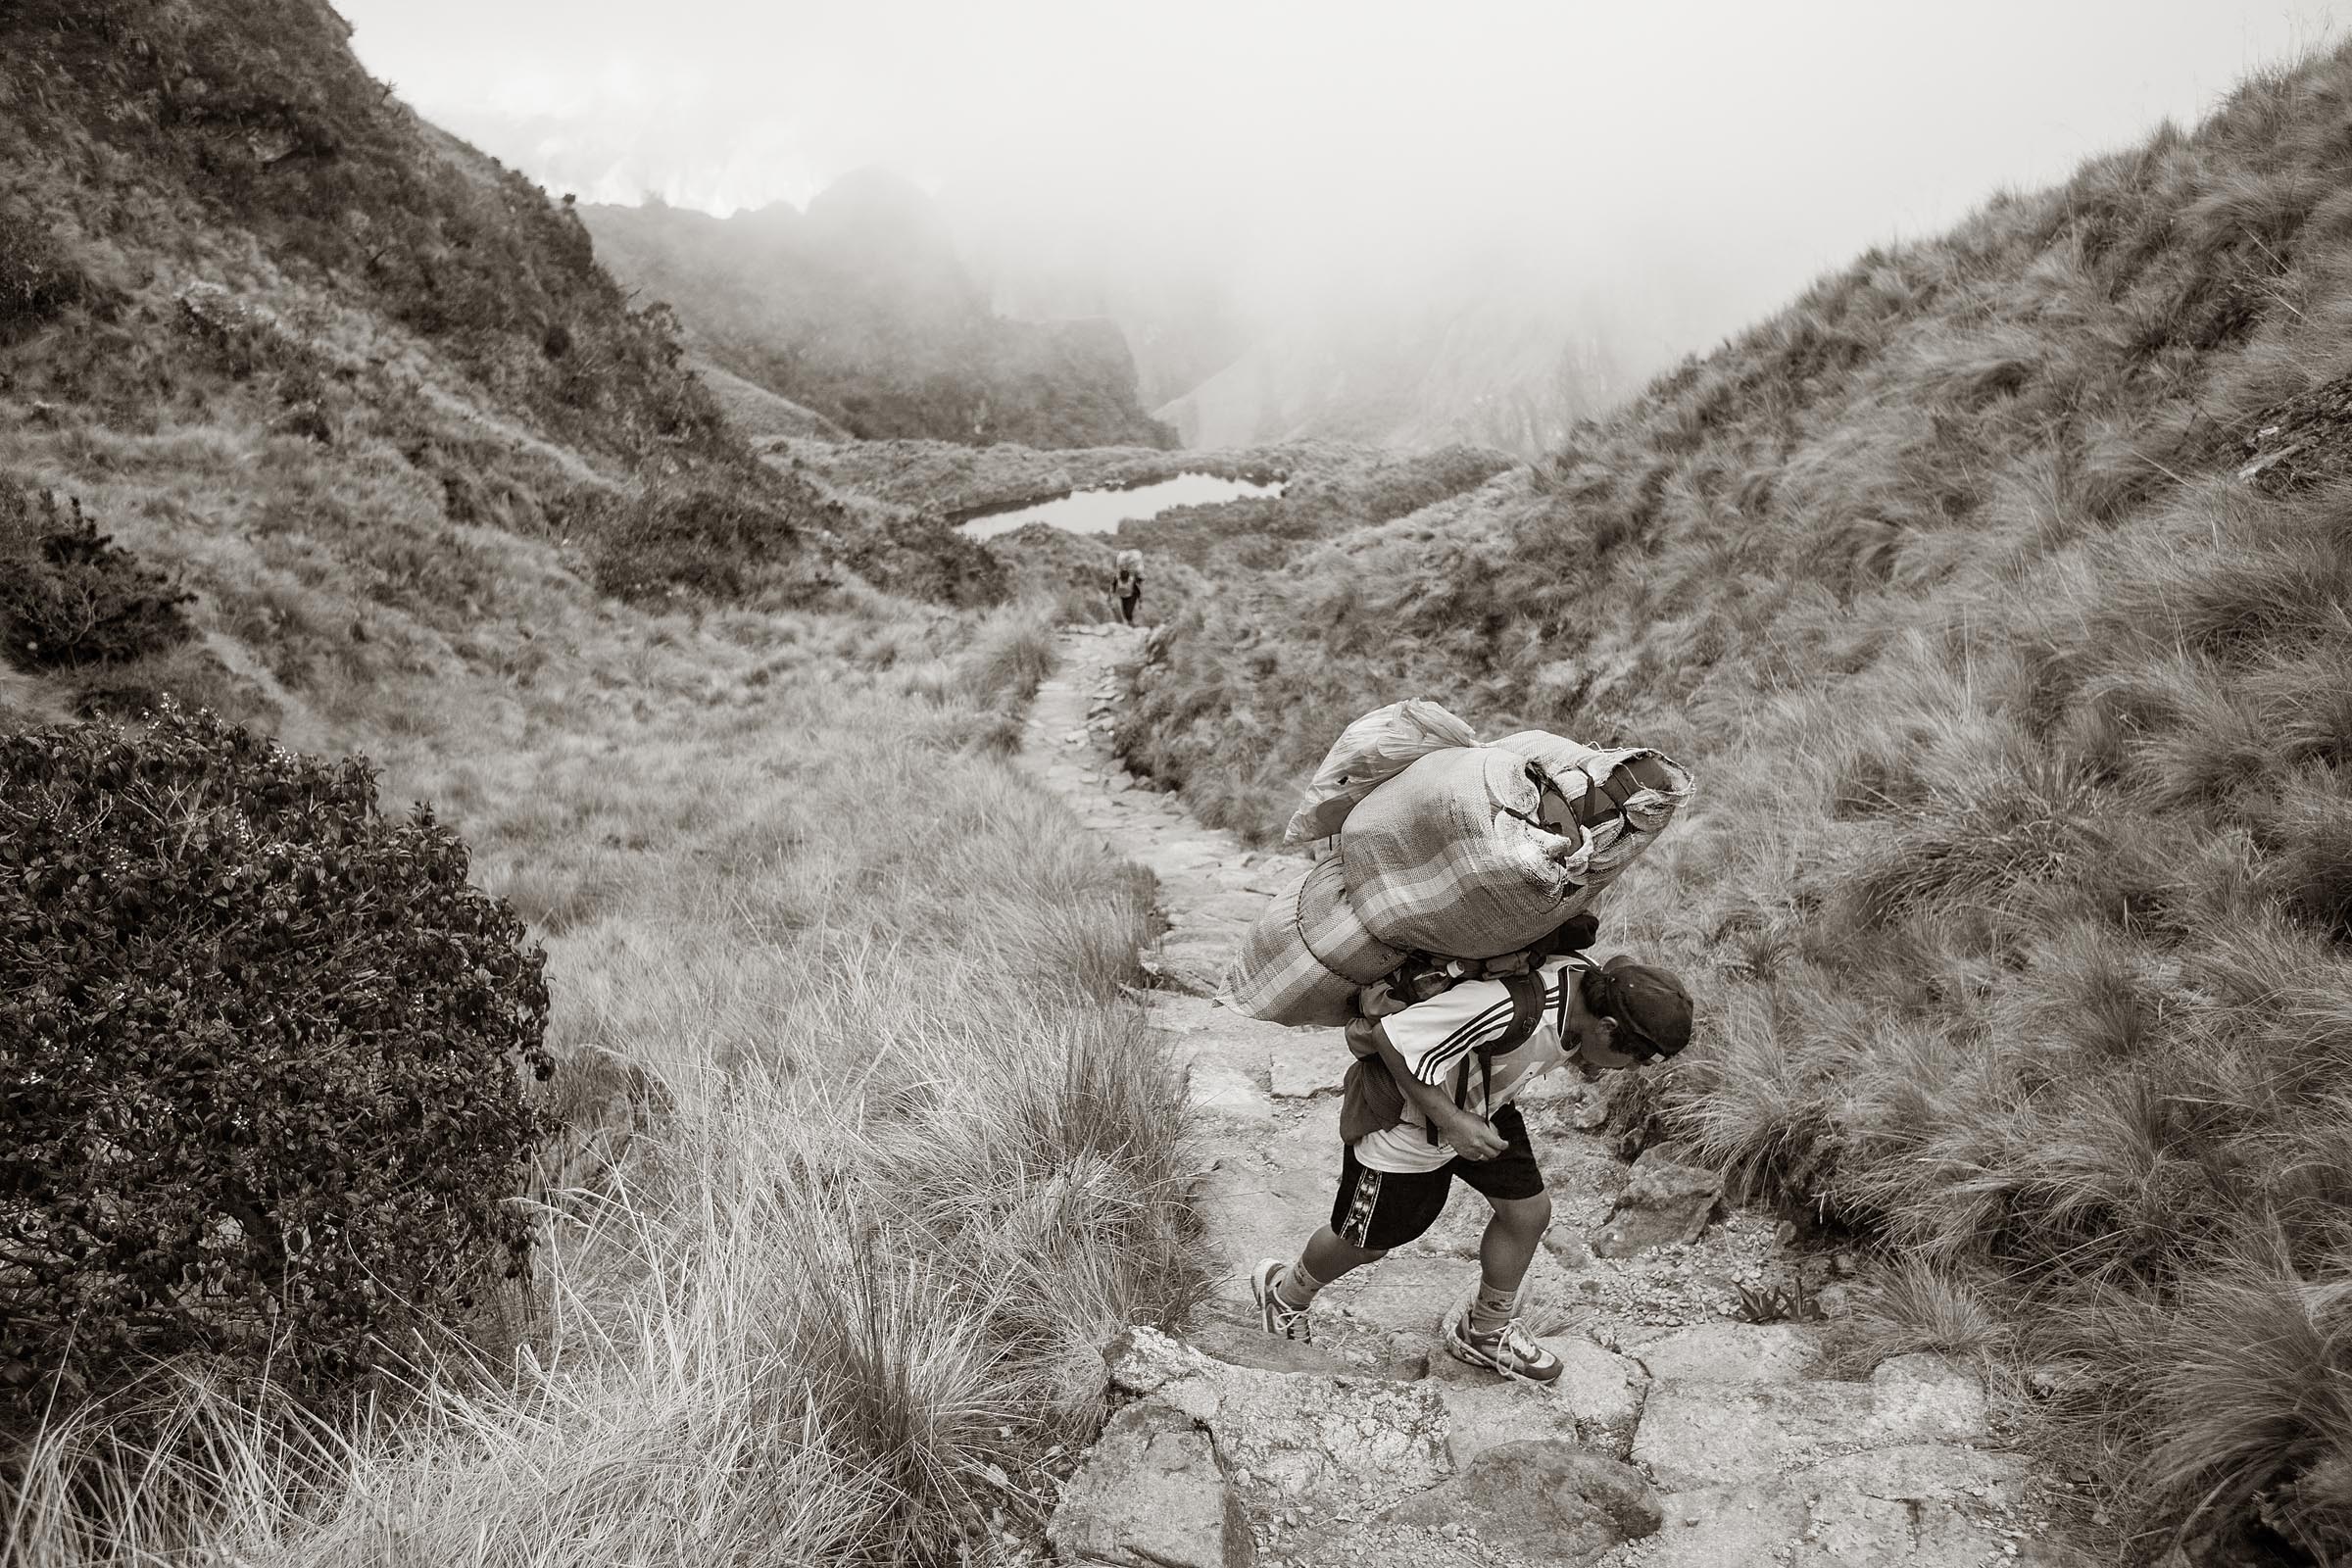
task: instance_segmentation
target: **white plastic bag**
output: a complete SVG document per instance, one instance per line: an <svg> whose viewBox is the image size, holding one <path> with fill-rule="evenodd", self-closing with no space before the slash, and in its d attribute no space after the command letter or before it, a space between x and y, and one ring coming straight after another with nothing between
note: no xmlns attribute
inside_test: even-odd
<svg viewBox="0 0 2352 1568"><path fill-rule="evenodd" d="M1411 698L1369 712L1348 725L1327 753L1287 828L1284 843L1293 845L1337 834L1354 806L1373 789L1422 758L1440 750L1477 745L1470 726L1435 702Z"/></svg>

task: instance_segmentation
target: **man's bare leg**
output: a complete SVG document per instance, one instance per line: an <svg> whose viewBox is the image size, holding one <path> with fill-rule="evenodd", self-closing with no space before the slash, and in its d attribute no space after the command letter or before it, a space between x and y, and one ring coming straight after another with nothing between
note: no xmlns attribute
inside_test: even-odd
<svg viewBox="0 0 2352 1568"><path fill-rule="evenodd" d="M1551 1204L1547 1194L1521 1200L1491 1200L1494 1212L1481 1242L1481 1278L1479 1290L1468 1306L1446 1321L1447 1348L1458 1357L1532 1382L1550 1383L1564 1370L1558 1358L1516 1325L1519 1294L1527 1270L1551 1217Z"/></svg>

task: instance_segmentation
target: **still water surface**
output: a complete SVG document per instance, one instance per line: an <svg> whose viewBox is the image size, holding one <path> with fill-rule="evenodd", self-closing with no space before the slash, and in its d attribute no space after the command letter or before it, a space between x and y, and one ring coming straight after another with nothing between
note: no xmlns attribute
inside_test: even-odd
<svg viewBox="0 0 2352 1568"><path fill-rule="evenodd" d="M1110 532L1126 521L1141 521L1177 507L1222 503L1249 498L1280 496L1281 482L1259 483L1203 473L1183 473L1168 479L1132 487L1079 490L1050 501L1026 503L1012 509L977 513L960 525L969 538L984 539L1038 521L1075 532Z"/></svg>

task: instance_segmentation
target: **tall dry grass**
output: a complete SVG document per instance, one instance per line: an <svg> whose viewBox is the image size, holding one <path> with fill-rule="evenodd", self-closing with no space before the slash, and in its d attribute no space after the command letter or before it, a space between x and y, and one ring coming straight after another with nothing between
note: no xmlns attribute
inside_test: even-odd
<svg viewBox="0 0 2352 1568"><path fill-rule="evenodd" d="M1149 880L1106 858L1003 758L1002 729L1051 662L1033 622L918 616L874 597L842 613L580 623L583 640L501 702L452 700L445 726L387 748L388 796L438 798L467 834L488 883L563 904L542 913L565 1068L554 1091L595 1110L599 1063L616 1055L658 1082L618 1162L544 1200L549 1238L530 1283L474 1350L412 1348L409 1374L367 1411L320 1416L229 1396L189 1368L158 1368L143 1411L78 1410L28 1437L0 1494L0 1554L36 1568L187 1560L274 1564L886 1563L1014 1555L1052 1506L1054 1466L1090 1437L1102 1392L1099 1346L1127 1322L1175 1322L1199 1289L1182 1075L1126 993L1150 920Z"/></svg>

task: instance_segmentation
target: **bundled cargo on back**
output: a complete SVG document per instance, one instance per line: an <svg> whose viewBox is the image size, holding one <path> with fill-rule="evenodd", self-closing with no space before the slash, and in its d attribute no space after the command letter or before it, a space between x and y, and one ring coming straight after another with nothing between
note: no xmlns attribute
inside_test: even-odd
<svg viewBox="0 0 2352 1568"><path fill-rule="evenodd" d="M1227 1001L1246 1015L1279 1023L1338 1025L1349 1018L1354 990L1386 978L1409 957L1478 959L1517 952L1588 907L1690 799L1690 775L1662 753L1647 748L1594 749L1544 731L1526 730L1482 747L1468 726L1435 703L1416 701L1382 709L1349 725L1320 767L1291 827L1292 841L1336 836L1337 849L1277 896L1247 936L1226 984Z"/></svg>

